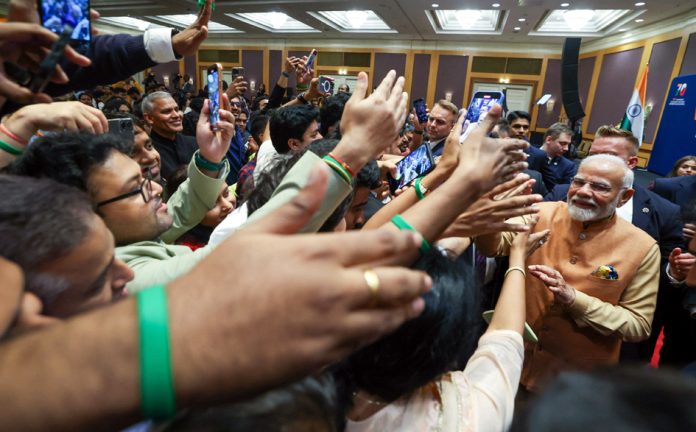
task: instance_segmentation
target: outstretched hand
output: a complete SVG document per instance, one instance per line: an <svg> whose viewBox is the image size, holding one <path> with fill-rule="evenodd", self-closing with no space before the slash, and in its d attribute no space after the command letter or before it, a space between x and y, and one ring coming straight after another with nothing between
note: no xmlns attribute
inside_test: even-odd
<svg viewBox="0 0 696 432"><path fill-rule="evenodd" d="M213 0L205 0L205 3L199 11L197 18L192 24L182 31L172 37L172 44L175 54L182 56L194 55L198 50L203 42L208 37L208 27L212 12L212 6Z"/></svg>
<svg viewBox="0 0 696 432"><path fill-rule="evenodd" d="M210 122L210 109L209 105L210 101L206 99L199 118L196 131L196 140L199 146L202 157L210 162L217 163L221 162L225 157L235 132L235 118L230 109L230 104L227 95L222 94L222 105L219 111L219 120L214 129Z"/></svg>

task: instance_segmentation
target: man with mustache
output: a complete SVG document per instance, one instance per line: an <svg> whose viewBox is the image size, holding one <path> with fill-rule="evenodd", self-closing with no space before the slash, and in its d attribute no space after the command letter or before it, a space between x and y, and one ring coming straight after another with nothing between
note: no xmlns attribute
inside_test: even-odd
<svg viewBox="0 0 696 432"><path fill-rule="evenodd" d="M647 234L616 215L616 211L633 196L633 173L620 158L612 155L601 154L585 158L570 185L567 202L547 202L539 204L539 221L534 231L550 229L551 234L547 244L528 257L526 269L514 269L526 272L527 300L527 321L538 336L538 343L527 345L521 384L527 391L538 392L546 381L565 370L585 370L596 366L617 363L622 341L639 341L649 338L659 282L660 252L657 243ZM514 233L499 233L478 237L476 241L479 251L487 255L508 255Z"/></svg>

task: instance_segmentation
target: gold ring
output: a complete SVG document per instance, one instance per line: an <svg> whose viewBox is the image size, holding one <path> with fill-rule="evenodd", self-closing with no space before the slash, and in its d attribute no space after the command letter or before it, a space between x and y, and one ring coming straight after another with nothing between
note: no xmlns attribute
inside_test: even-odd
<svg viewBox="0 0 696 432"><path fill-rule="evenodd" d="M379 299L379 293L380 283L379 278L376 273L372 270L366 270L363 274L366 283L370 292L371 300L371 304L376 304Z"/></svg>

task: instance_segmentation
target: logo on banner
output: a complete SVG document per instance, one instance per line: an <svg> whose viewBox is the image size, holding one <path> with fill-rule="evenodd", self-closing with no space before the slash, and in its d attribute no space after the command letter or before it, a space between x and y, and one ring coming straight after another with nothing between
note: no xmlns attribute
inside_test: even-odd
<svg viewBox="0 0 696 432"><path fill-rule="evenodd" d="M672 98L669 103L669 106L685 106L686 104L685 96L687 88L687 83L678 83L676 86L676 90Z"/></svg>
<svg viewBox="0 0 696 432"><path fill-rule="evenodd" d="M677 85L677 90L675 94L675 97L684 97L686 92L687 87L687 83L680 83L678 84Z"/></svg>

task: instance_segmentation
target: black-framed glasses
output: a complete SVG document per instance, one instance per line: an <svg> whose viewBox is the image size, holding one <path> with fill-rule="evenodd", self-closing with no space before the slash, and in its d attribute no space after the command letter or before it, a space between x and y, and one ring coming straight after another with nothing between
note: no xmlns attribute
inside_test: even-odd
<svg viewBox="0 0 696 432"><path fill-rule="evenodd" d="M152 182L150 178L145 178L138 188L126 193L97 203L96 208L118 201L129 198L136 195L140 194L143 198L144 202L147 203L152 199L153 195Z"/></svg>

